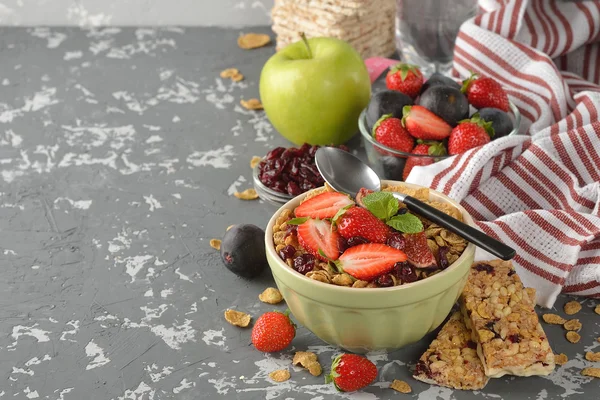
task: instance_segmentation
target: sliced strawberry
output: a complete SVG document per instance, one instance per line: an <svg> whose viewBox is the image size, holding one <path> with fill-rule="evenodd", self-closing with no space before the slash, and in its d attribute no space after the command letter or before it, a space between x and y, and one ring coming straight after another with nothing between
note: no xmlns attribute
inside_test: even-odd
<svg viewBox="0 0 600 400"><path fill-rule="evenodd" d="M373 193L373 191L365 188L361 188L359 192L357 194L355 199L357 204L362 207L365 208L364 203L363 205L362 199L366 196L372 193Z"/></svg>
<svg viewBox="0 0 600 400"><path fill-rule="evenodd" d="M408 261L416 268L428 269L437 268L436 260L427 243L427 238L424 232L420 232L415 234L404 234L405 238L405 245L404 250L408 258Z"/></svg>
<svg viewBox="0 0 600 400"><path fill-rule="evenodd" d="M432 112L421 106L415 105L413 106L405 106L403 109L403 124L411 135L417 139L430 140L442 140L449 136L453 128L441 118Z"/></svg>
<svg viewBox="0 0 600 400"><path fill-rule="evenodd" d="M373 243L385 243L390 232L390 228L365 208L357 207L353 207L345 211L336 221L339 235L347 239L358 236L362 237Z"/></svg>
<svg viewBox="0 0 600 400"><path fill-rule="evenodd" d="M326 262L326 258L321 255L320 250L327 256L326 257L332 260L336 260L339 256L339 236L337 232L332 231L331 223L325 220L313 219L309 219L297 227L297 235L301 246L316 257Z"/></svg>
<svg viewBox="0 0 600 400"><path fill-rule="evenodd" d="M370 243L348 248L340 257L336 264L340 269L357 279L368 281L392 270L395 263L406 261L407 255L402 251L383 244Z"/></svg>
<svg viewBox="0 0 600 400"><path fill-rule="evenodd" d="M296 217L306 217L322 219L331 218L341 209L350 205L355 204L350 197L344 194L336 192L325 192L306 201L296 208L295 213Z"/></svg>

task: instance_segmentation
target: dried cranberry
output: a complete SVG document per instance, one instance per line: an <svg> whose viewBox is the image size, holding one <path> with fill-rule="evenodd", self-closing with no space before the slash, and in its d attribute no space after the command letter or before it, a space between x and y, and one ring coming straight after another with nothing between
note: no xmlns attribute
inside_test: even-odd
<svg viewBox="0 0 600 400"><path fill-rule="evenodd" d="M475 349L477 348L477 344L473 341L472 340L468 340L467 343L467 347L472 348L470 349Z"/></svg>
<svg viewBox="0 0 600 400"><path fill-rule="evenodd" d="M402 215L407 213L408 211L409 210L405 207L399 209L396 215Z"/></svg>
<svg viewBox="0 0 600 400"><path fill-rule="evenodd" d="M512 334L508 336L508 339L513 343L520 343L521 341L521 337L517 332L516 334Z"/></svg>
<svg viewBox="0 0 600 400"><path fill-rule="evenodd" d="M346 239L342 236L338 236L337 242L340 254L341 254L346 251L349 246L348 245Z"/></svg>
<svg viewBox="0 0 600 400"><path fill-rule="evenodd" d="M289 195L296 196L302 193L302 191L298 185L298 184L292 181L289 181L286 186L286 190Z"/></svg>
<svg viewBox="0 0 600 400"><path fill-rule="evenodd" d="M293 268L298 272L304 275L314 269L315 261L315 257L310 254L302 254L294 259Z"/></svg>
<svg viewBox="0 0 600 400"><path fill-rule="evenodd" d="M277 158L279 158L281 155L285 150L286 149L282 147L278 147L268 152L266 156L266 159L269 160Z"/></svg>
<svg viewBox="0 0 600 400"><path fill-rule="evenodd" d="M312 157L314 157L316 153L319 148L319 146L312 146L310 149L308 154Z"/></svg>
<svg viewBox="0 0 600 400"><path fill-rule="evenodd" d="M287 225L286 230L285 238L286 237L288 237L290 235L296 235L297 233L297 225Z"/></svg>
<svg viewBox="0 0 600 400"><path fill-rule="evenodd" d="M398 278L402 280L403 283L411 283L417 281L418 279L416 272L413 267L406 262L399 262L394 265L393 272Z"/></svg>
<svg viewBox="0 0 600 400"><path fill-rule="evenodd" d="M515 274L516 272L515 270L511 270L506 274L509 276L511 276Z"/></svg>
<svg viewBox="0 0 600 400"><path fill-rule="evenodd" d="M375 281L378 286L381 287L389 287L393 286L394 283L392 278L390 274L384 274L380 276L375 280Z"/></svg>
<svg viewBox="0 0 600 400"><path fill-rule="evenodd" d="M416 365L415 370L415 375L424 375L430 378L432 377L432 375L431 371L425 362L421 360L419 360Z"/></svg>
<svg viewBox="0 0 600 400"><path fill-rule="evenodd" d="M393 232L388 238L386 242L387 245L394 248L399 250L403 250L405 246L405 241L404 237L401 233L395 232Z"/></svg>
<svg viewBox="0 0 600 400"><path fill-rule="evenodd" d="M438 264L442 270L446 269L449 265L447 255L449 251L449 247L447 246L440 246L438 252Z"/></svg>
<svg viewBox="0 0 600 400"><path fill-rule="evenodd" d="M475 266L475 270L476 270L480 272L484 271L488 273L493 273L494 269L494 267L490 265L486 264L479 264Z"/></svg>
<svg viewBox="0 0 600 400"><path fill-rule="evenodd" d="M311 180L305 179L300 183L300 187L303 191L307 191L315 188L317 186L310 181Z"/></svg>
<svg viewBox="0 0 600 400"><path fill-rule="evenodd" d="M348 248L357 246L358 245L369 243L369 242L366 238L359 236L353 236L355 237L350 237L347 241L347 246Z"/></svg>
<svg viewBox="0 0 600 400"><path fill-rule="evenodd" d="M542 363L543 366L547 366L550 364L543 362Z"/></svg>
<svg viewBox="0 0 600 400"><path fill-rule="evenodd" d="M299 151L300 150L302 154L309 154L310 148L311 150L311 145L307 143L305 143L300 147Z"/></svg>
<svg viewBox="0 0 600 400"><path fill-rule="evenodd" d="M293 246L289 245L288 245L279 251L279 253L280 257L284 260L286 260L290 258L293 258L296 251L296 250Z"/></svg>

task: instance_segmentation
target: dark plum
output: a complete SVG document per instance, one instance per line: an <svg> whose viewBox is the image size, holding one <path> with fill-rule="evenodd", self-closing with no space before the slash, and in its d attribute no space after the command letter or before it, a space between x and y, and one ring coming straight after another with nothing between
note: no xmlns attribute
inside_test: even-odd
<svg viewBox="0 0 600 400"><path fill-rule="evenodd" d="M469 104L465 95L458 89L451 87L438 85L431 87L421 94L418 100L418 104L426 108L443 119L452 126L456 126L459 121L468 118L469 112Z"/></svg>
<svg viewBox="0 0 600 400"><path fill-rule="evenodd" d="M315 257L310 254L306 253L299 256L294 259L293 264L293 269L300 273L304 275L309 272L313 270L315 265Z"/></svg>
<svg viewBox="0 0 600 400"><path fill-rule="evenodd" d="M366 110L366 120L369 131L380 117L387 114L391 114L397 118L402 118L402 108L406 105L413 105L413 100L408 96L398 91L386 90L373 94Z"/></svg>
<svg viewBox="0 0 600 400"><path fill-rule="evenodd" d="M494 130L494 136L491 138L494 139L505 136L511 133L514 127L511 117L506 113L501 110L494 108L483 108L478 111L480 118L487 122L491 122Z"/></svg>
<svg viewBox="0 0 600 400"><path fill-rule="evenodd" d="M242 224L234 226L226 232L222 240L220 252L222 261L229 270L239 276L250 279L259 275L265 268L267 264L264 242L264 231L260 228L254 225L248 224Z"/></svg>
<svg viewBox="0 0 600 400"><path fill-rule="evenodd" d="M443 74L436 72L431 75L424 83L421 89L421 94L431 87L436 86L445 86L454 88L458 90L461 90L461 85L449 77L443 75Z"/></svg>

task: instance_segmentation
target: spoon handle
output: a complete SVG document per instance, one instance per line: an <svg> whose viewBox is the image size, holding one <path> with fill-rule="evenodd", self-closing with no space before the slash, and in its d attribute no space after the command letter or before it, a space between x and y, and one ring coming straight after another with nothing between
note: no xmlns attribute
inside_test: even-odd
<svg viewBox="0 0 600 400"><path fill-rule="evenodd" d="M440 226L445 228L499 258L503 260L511 260L515 255L515 250L507 245L468 225L411 196L405 196L402 201L406 205L408 209L424 217Z"/></svg>

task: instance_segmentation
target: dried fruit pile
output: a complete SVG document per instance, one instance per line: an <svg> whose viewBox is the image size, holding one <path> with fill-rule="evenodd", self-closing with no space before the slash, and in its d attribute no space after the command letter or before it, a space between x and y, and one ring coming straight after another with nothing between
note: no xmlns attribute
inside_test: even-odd
<svg viewBox="0 0 600 400"><path fill-rule="evenodd" d="M474 74L460 85L448 77L435 73L425 83L421 72L417 66L401 63L390 68L386 78L386 85L389 90L376 93L372 98L366 113L367 124L376 141L390 148L401 152L419 155L421 157L407 157L402 174L404 180L415 166L422 166L432 164L436 157L459 154L471 149L488 143L493 139L508 135L513 129L513 122L508 114L509 108L508 96L499 83L488 77L478 77ZM377 148L379 152L385 156L396 156L391 152ZM475 107L478 111L469 116L470 106Z"/></svg>
<svg viewBox="0 0 600 400"><path fill-rule="evenodd" d="M304 144L299 148L292 147L288 148L278 147L268 152L264 160L261 161L258 166L259 170L258 175L259 179L264 185L273 190L282 193L286 193L292 196L296 196L309 190L322 186L324 181L316 166L314 157L319 146L312 146L308 144ZM347 147L343 145L338 148L348 151Z"/></svg>
<svg viewBox="0 0 600 400"><path fill-rule="evenodd" d="M295 210L284 210L274 224L274 244L279 256L293 269L309 278L326 283L357 288L369 288L397 286L429 277L445 269L460 257L467 244L464 239L411 213L393 197L390 191L408 192L406 187L387 187L384 192L372 193L363 189L354 200L344 194L323 189L312 192ZM455 217L461 218L460 212L447 204L429 201L429 193L426 188L409 193Z"/></svg>

